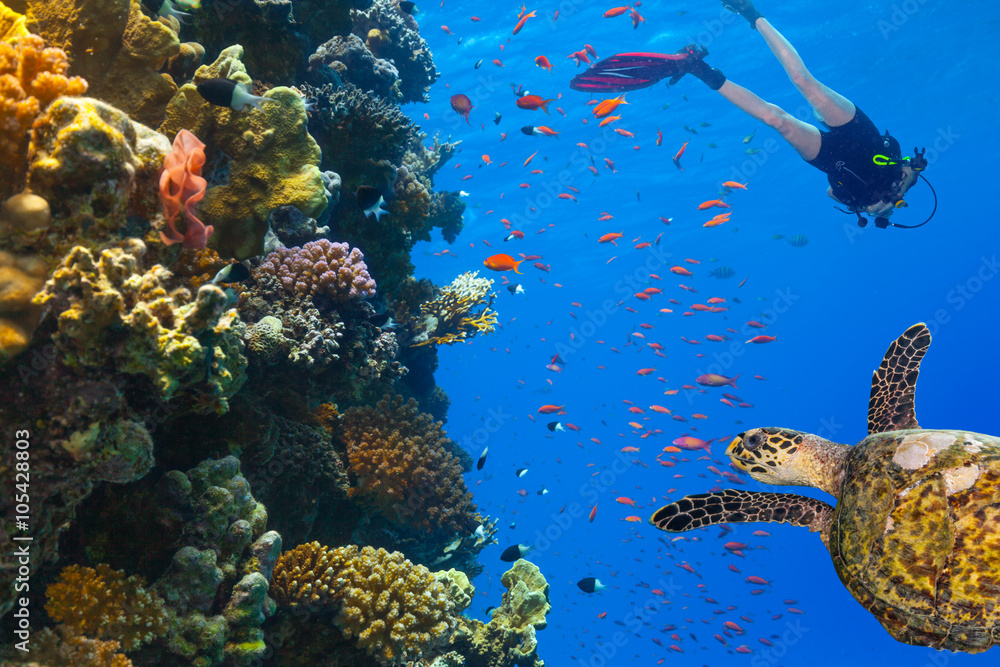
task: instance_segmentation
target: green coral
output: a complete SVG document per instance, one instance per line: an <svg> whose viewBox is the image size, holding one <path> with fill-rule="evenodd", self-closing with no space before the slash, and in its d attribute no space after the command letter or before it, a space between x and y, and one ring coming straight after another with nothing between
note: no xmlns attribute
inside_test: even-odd
<svg viewBox="0 0 1000 667"><path fill-rule="evenodd" d="M228 400L244 384L247 361L241 351L243 326L235 310L226 310L227 296L215 285L203 285L192 302L189 291L182 289L167 292L165 285L173 275L159 264L142 273L137 261L145 252L144 244L133 239L129 249L113 248L103 251L99 258L82 246L75 247L58 267L35 300L39 305L48 305L56 316L58 329L52 338L63 353L63 362L70 367L114 367L116 371L148 377L163 400L169 400L190 389L197 410L224 413L228 408Z"/></svg>
<svg viewBox="0 0 1000 667"><path fill-rule="evenodd" d="M161 132L173 137L180 129L188 129L206 143L209 162L217 167L228 158L228 182L209 187L199 209L202 221L216 229L209 244L222 255L243 259L263 253L263 243L270 213L282 205L293 205L310 218L319 218L327 204L327 195L319 169L321 150L307 131L307 117L302 97L290 88L278 87L267 91L262 108L239 111L210 104L199 95L196 85L205 80L222 77L247 85L253 83L241 61L243 48L236 44L224 50L213 64L199 67L192 83L182 86L168 106Z"/></svg>

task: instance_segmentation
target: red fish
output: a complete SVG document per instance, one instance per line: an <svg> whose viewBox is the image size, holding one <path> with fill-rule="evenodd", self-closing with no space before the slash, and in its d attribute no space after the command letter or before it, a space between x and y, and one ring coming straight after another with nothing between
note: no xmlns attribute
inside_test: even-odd
<svg viewBox="0 0 1000 667"><path fill-rule="evenodd" d="M630 12L630 17L632 21L633 25L633 29L636 29L640 23L644 23L645 19L641 16L637 10L633 8Z"/></svg>
<svg viewBox="0 0 1000 667"><path fill-rule="evenodd" d="M527 20L532 17L536 17L536 13L534 10L529 13L522 16L514 28L512 34L515 35L519 33L524 26Z"/></svg>
<svg viewBox="0 0 1000 667"><path fill-rule="evenodd" d="M728 385L738 389L737 385L735 383L741 373L731 378L716 374L709 373L698 376L695 381L700 385L712 387L719 387Z"/></svg>
<svg viewBox="0 0 1000 667"><path fill-rule="evenodd" d="M541 109L548 115L547 107L548 103L555 101L556 98L544 99L540 96L531 94L521 96L517 99L516 104L519 108L527 110L536 110Z"/></svg>
<svg viewBox="0 0 1000 667"><path fill-rule="evenodd" d="M534 61L536 65L544 69L545 69L551 73L552 69L552 65L545 55L540 55L536 57Z"/></svg>
<svg viewBox="0 0 1000 667"><path fill-rule="evenodd" d="M605 234L599 238L598 243L607 243L609 242L616 246L616 240L623 237L623 232L619 233L609 233Z"/></svg>
<svg viewBox="0 0 1000 667"><path fill-rule="evenodd" d="M675 165L679 170L683 170L680 164L680 160L684 153L688 142L685 142L676 154L672 158Z"/></svg>
<svg viewBox="0 0 1000 667"><path fill-rule="evenodd" d="M450 102L453 110L460 115L463 115L467 123L471 125L469 121L469 114L473 107L471 100L466 94L456 94L451 97Z"/></svg>
<svg viewBox="0 0 1000 667"><path fill-rule="evenodd" d="M557 413L563 410L566 404L558 406L550 404L547 404L542 406L538 409L538 413L543 414L550 414Z"/></svg>
<svg viewBox="0 0 1000 667"><path fill-rule="evenodd" d="M749 343L760 344L774 342L776 339L776 337L764 335L758 335L745 342Z"/></svg>
<svg viewBox="0 0 1000 667"><path fill-rule="evenodd" d="M484 260L484 266L492 270L501 272L513 270L516 273L522 273L518 267L524 260L516 260L509 255L501 253L489 257Z"/></svg>
<svg viewBox="0 0 1000 667"><path fill-rule="evenodd" d="M606 18L619 16L629 11L630 6L626 5L623 6L612 8L603 13L603 17L607 17Z"/></svg>

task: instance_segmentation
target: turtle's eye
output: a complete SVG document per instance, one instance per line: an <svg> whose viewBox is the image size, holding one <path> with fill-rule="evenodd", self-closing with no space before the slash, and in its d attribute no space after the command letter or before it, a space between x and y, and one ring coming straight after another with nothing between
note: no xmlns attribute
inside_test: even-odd
<svg viewBox="0 0 1000 667"><path fill-rule="evenodd" d="M761 436L755 432L754 434L745 439L744 443L748 448L752 449L756 449L760 445L761 441Z"/></svg>

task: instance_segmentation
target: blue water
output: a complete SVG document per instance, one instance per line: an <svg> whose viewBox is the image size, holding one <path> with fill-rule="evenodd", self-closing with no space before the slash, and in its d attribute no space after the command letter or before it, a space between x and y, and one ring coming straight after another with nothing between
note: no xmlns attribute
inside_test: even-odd
<svg viewBox="0 0 1000 667"><path fill-rule="evenodd" d="M444 6L422 5L418 18L442 75L427 105L405 109L432 135L437 129L462 142L461 151L437 176L438 188L468 191L466 229L453 247L438 239L416 247L417 274L444 284L464 270L483 270L482 259L496 252L538 254L551 273L523 265L524 296L511 296L496 277L501 331L442 351L438 381L451 397L448 432L475 456L489 444L487 465L466 477L481 510L500 520L499 544L483 551L474 615L499 602L500 550L517 542L537 545L530 556L551 583L549 626L538 635L546 665L671 664L831 665L969 665L996 662L997 649L980 656L955 655L899 644L843 588L817 535L783 525L745 524L722 538L718 529L695 532L676 542L644 521L665 500L730 484L706 468L729 469L718 442L709 461L686 451L673 469L658 465L655 456L681 434L717 439L754 426L781 425L855 444L864 437L870 377L889 343L912 323L927 321L935 337L918 386L917 414L922 426L1000 433L995 406L1000 288L995 207L997 139L995 124L1000 10L994 2L760 2L759 9L793 42L816 77L855 102L910 153L913 145L928 146L928 176L941 200L936 218L919 230L860 230L825 197L825 175L805 164L774 132L745 116L694 78L629 94L617 126L635 133L633 140L597 128L583 95L566 85L578 70L565 56L590 42L600 55L639 50L669 52L697 39L710 47L709 64L794 114L805 106L758 34L710 1L645 3L640 9L647 22L634 31L628 17L601 18L612 2L532 3L539 15L511 38L520 4L445 1ZM713 229L700 226L717 211L696 211L727 179L750 183L731 197L733 220ZM664 395L708 371L740 376L738 387ZM511 81L547 98L562 95L547 114L515 108ZM933 206L928 188L920 183L895 221L915 225ZM551 434L536 411L543 404L566 405L563 419L582 430ZM727 299L728 312L683 315L689 305L715 296ZM541 196L559 177L580 191L575 202ZM474 98L469 126L452 111L447 100L457 92ZM775 343L745 346L753 319L766 321ZM574 586L583 576L598 576L609 588L589 597ZM518 128L532 123L560 130L559 139L524 136ZM746 630L723 645L713 637L728 619ZM505 244L501 217L514 220L526 238ZM753 408L731 408L719 402L723 390L735 393ZM592 176L576 143L588 143L600 175ZM741 559L721 548L729 540L750 543ZM664 290L645 303L630 296L649 285ZM663 345L667 358L658 357L631 332ZM655 403L689 419L683 423L647 409ZM560 349L565 366L560 374L544 368ZM617 247L596 242L602 234L622 231ZM596 314L607 300L625 302L603 319ZM642 440L629 421L663 433ZM542 53L555 65L551 75L532 63ZM669 158L690 140L679 172ZM735 277L715 280L708 272L725 265ZM676 264L693 271L689 279L668 272ZM808 246L792 247L787 238L807 235ZM770 586L746 584L748 574L765 578ZM614 502L619 495L635 499L638 509ZM705 340L712 333L732 336L725 344ZM625 399L647 411L631 415ZM823 498L818 490L786 489Z"/></svg>

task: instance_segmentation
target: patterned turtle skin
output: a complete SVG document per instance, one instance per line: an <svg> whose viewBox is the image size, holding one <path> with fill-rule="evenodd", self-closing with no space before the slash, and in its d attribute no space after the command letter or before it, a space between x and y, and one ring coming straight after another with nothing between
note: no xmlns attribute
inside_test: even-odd
<svg viewBox="0 0 1000 667"><path fill-rule="evenodd" d="M1000 643L1000 438L960 431L915 429L873 434L851 449L841 493L830 527L828 545L839 577L847 589L900 642L976 654Z"/></svg>
<svg viewBox="0 0 1000 667"><path fill-rule="evenodd" d="M735 467L766 484L813 486L838 498L836 507L814 498L793 494L730 489L687 496L656 510L649 522L665 532L681 532L720 523L778 522L807 527L820 535L830 552L840 581L895 639L910 644L978 654L1000 643L1000 438L961 430L921 430L915 416L914 397L920 363L930 344L930 332L923 323L912 326L891 344L873 377L868 414L869 435L854 448L790 429L766 427L740 433L725 450Z"/></svg>

